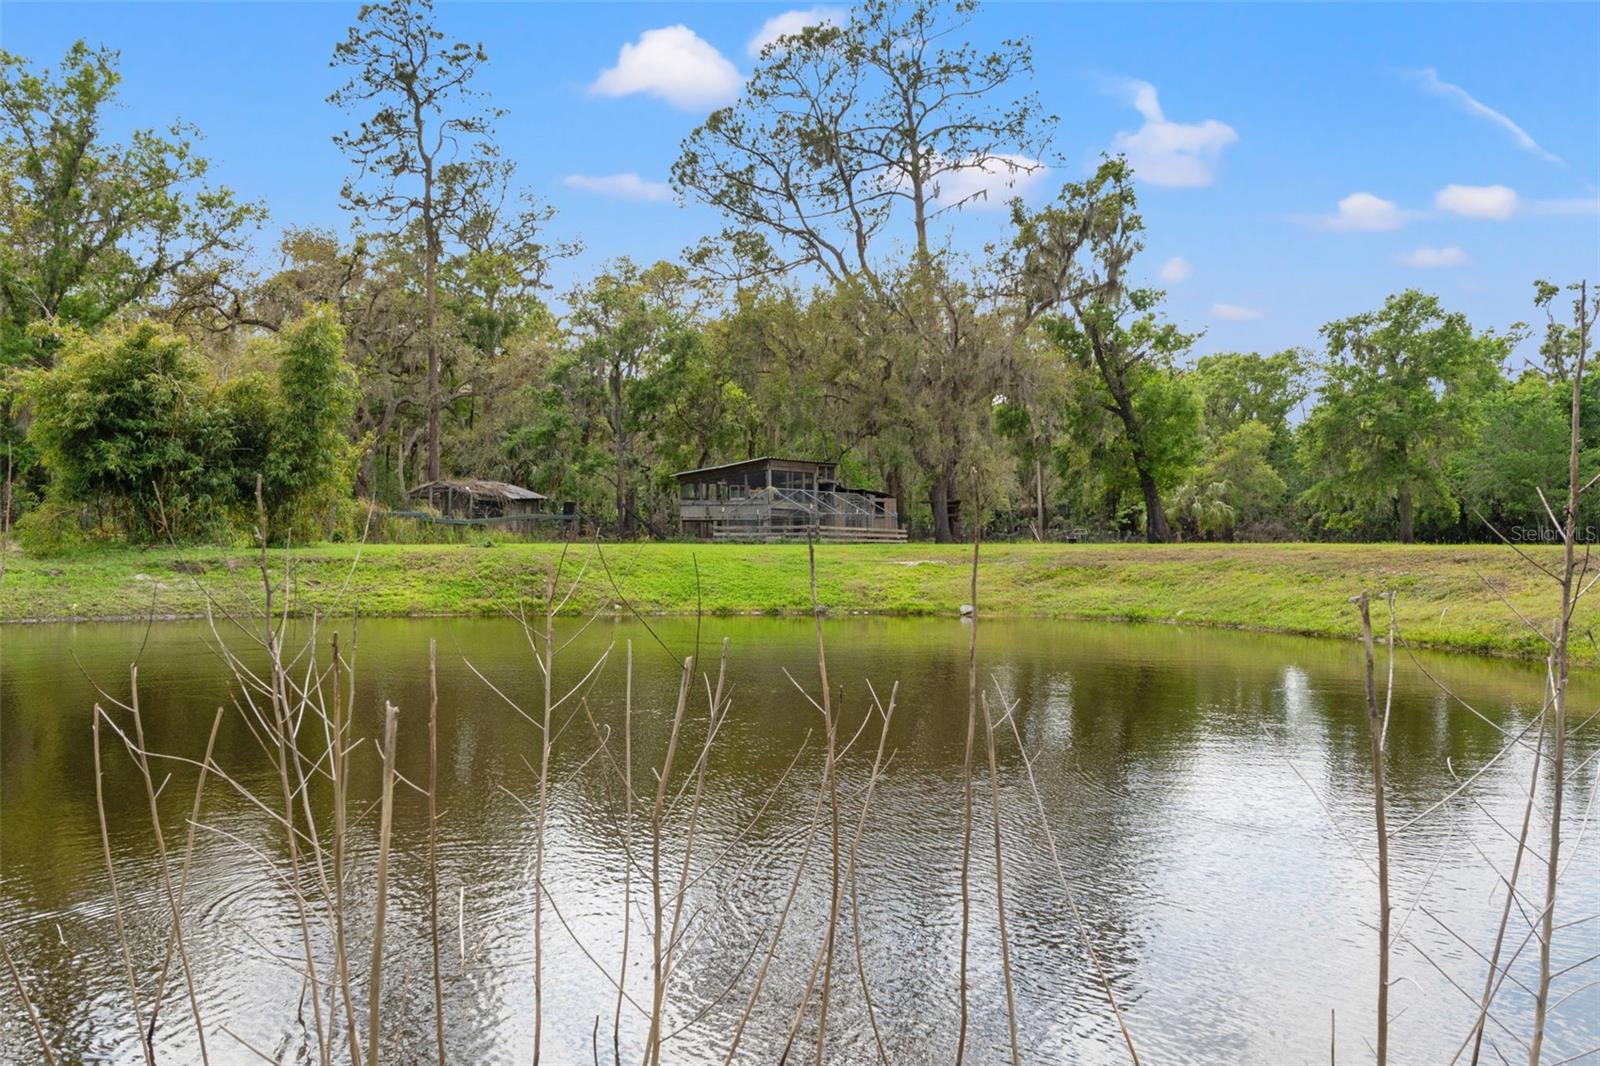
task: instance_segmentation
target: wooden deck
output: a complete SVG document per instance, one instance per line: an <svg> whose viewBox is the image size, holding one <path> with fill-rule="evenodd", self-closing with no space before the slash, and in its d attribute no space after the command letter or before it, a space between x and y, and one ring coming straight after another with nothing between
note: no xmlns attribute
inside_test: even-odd
<svg viewBox="0 0 1600 1066"><path fill-rule="evenodd" d="M715 522L712 526L712 540L720 542L762 543L802 543L814 537L820 543L903 543L908 539L904 529L872 529L837 527L823 525L778 527L771 526L753 527L747 524Z"/></svg>
<svg viewBox="0 0 1600 1066"><path fill-rule="evenodd" d="M851 493L817 492L804 490L758 489L731 499L680 501L680 514L686 529L706 539L757 542L805 541L813 532L820 541L899 542L906 540L906 532L898 527L897 516L891 511L876 511L871 498Z"/></svg>

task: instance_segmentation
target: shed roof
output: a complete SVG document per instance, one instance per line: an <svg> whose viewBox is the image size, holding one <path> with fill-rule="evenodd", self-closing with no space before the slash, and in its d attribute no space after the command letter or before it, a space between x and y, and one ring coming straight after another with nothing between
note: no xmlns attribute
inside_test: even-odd
<svg viewBox="0 0 1600 1066"><path fill-rule="evenodd" d="M407 495L414 496L437 488L479 496L485 496L509 500L543 500L548 498L531 490L505 482L483 479L440 479L414 487Z"/></svg>
<svg viewBox="0 0 1600 1066"><path fill-rule="evenodd" d="M748 466L778 462L800 464L814 466L824 466L837 467L837 462L830 460L823 460L775 456L763 456L755 458L676 472L673 476L678 477L719 472Z"/></svg>

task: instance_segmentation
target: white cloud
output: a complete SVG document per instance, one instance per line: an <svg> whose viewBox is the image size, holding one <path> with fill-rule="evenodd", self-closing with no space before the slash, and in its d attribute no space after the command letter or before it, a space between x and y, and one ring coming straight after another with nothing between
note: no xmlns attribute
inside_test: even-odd
<svg viewBox="0 0 1600 1066"><path fill-rule="evenodd" d="M758 57L766 46L785 36L795 35L808 26L824 24L842 24L847 18L847 13L841 8L825 6L787 11L766 20L746 44L746 51L752 57Z"/></svg>
<svg viewBox="0 0 1600 1066"><path fill-rule="evenodd" d="M1453 245L1441 248L1421 247L1395 255L1394 260L1397 265L1413 268L1441 268L1462 267L1470 264L1470 257L1460 248Z"/></svg>
<svg viewBox="0 0 1600 1066"><path fill-rule="evenodd" d="M1335 215L1320 218L1321 224L1327 229L1339 231L1386 231L1400 228L1405 223L1405 213L1393 202L1366 192L1355 192L1340 200Z"/></svg>
<svg viewBox="0 0 1600 1066"><path fill-rule="evenodd" d="M1192 125L1167 120L1160 105L1155 87L1146 81L1129 79L1114 83L1113 89L1125 98L1146 120L1137 131L1117 133L1113 140L1113 150L1127 156L1137 178L1155 185L1179 187L1212 185L1222 150L1238 140L1237 132L1230 126L1213 118Z"/></svg>
<svg viewBox="0 0 1600 1066"><path fill-rule="evenodd" d="M1183 282L1189 279L1193 273L1192 265L1181 256L1175 256L1166 260L1161 267L1158 275L1161 281L1170 284L1175 284Z"/></svg>
<svg viewBox="0 0 1600 1066"><path fill-rule="evenodd" d="M601 176L574 174L563 177L563 184L569 187L619 199L647 202L669 202L672 198L672 189L665 183L645 180L635 173L628 172Z"/></svg>
<svg viewBox="0 0 1600 1066"><path fill-rule="evenodd" d="M1214 303L1211 308L1211 314L1217 318L1230 321L1258 321L1264 319L1265 313L1261 310L1223 303Z"/></svg>
<svg viewBox="0 0 1600 1066"><path fill-rule="evenodd" d="M1434 68L1428 68L1417 72L1423 86L1426 90L1457 102L1467 113L1497 125L1510 134L1519 147L1534 154L1547 161L1561 163L1561 159L1541 146L1519 125L1504 114L1482 103L1461 87L1441 80Z"/></svg>
<svg viewBox="0 0 1600 1066"><path fill-rule="evenodd" d="M1005 202L1041 180L1048 169L1038 160L1015 154L997 154L979 165L970 165L939 176L937 180L937 199L944 205L953 206L959 204L970 207L1003 206Z"/></svg>
<svg viewBox="0 0 1600 1066"><path fill-rule="evenodd" d="M591 94L613 97L642 93L658 97L681 109L690 110L710 109L730 102L736 98L743 84L743 77L728 59L685 25L646 30L636 42L623 45L615 65L603 71L590 87Z"/></svg>
<svg viewBox="0 0 1600 1066"><path fill-rule="evenodd" d="M1517 209L1517 196L1514 190L1504 185L1470 186L1451 184L1439 190L1435 197L1435 207L1441 211L1471 217L1502 221L1511 217Z"/></svg>

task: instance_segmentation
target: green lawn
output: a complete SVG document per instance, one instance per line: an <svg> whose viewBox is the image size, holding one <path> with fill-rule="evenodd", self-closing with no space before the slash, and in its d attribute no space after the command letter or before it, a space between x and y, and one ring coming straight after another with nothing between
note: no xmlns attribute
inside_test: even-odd
<svg viewBox="0 0 1600 1066"><path fill-rule="evenodd" d="M1556 610L1556 585L1508 548L1375 545L1062 545L996 544L982 549L978 597L984 613L1004 616L1153 621L1246 628L1348 638L1358 631L1349 597L1363 589L1397 591L1401 633L1418 646L1514 655L1542 655L1543 644L1510 609L1547 628ZM275 580L288 568L291 610L376 615L491 614L515 609L519 598L542 603L545 575L563 554L561 545L370 546L326 545L269 554ZM59 559L32 559L13 551L0 584L0 617L7 621L172 617L204 614L208 597L234 611L262 598L257 554L236 549L105 549ZM804 545L657 544L592 546L579 543L566 549L562 596L576 578L567 613L623 608L623 600L652 613L795 613L810 608ZM836 613L953 614L969 599L971 546L901 545L829 545L818 547L818 598ZM1600 618L1590 608L1579 612L1575 653L1593 662L1595 646L1587 634ZM1559 551L1540 547L1532 556L1554 570Z"/></svg>

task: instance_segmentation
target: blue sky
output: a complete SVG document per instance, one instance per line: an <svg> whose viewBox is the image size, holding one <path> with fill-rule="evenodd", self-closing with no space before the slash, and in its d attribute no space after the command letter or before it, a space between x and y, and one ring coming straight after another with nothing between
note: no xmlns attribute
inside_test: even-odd
<svg viewBox="0 0 1600 1066"><path fill-rule="evenodd" d="M1030 200L1045 198L1119 144L1134 155L1148 235L1142 270L1169 291L1169 313L1186 328L1206 331L1196 352L1312 344L1323 321L1379 305L1385 294L1410 285L1430 289L1485 328L1532 318L1531 279L1600 277L1600 5L1161 4L1148 6L999 3L982 8L971 29L978 44L1024 33L1035 42L1038 94L1060 120L1049 171L1022 190ZM644 261L673 256L719 223L707 209L658 198L681 138L751 70L750 42L768 21L811 4L441 3L437 22L448 35L484 43L491 60L478 84L508 111L498 138L528 186L560 210L552 232L584 241L586 254L555 271L555 285L566 288L618 254ZM337 191L349 168L329 139L346 118L323 100L342 78L327 62L357 6L343 3L0 3L0 47L50 63L78 36L122 50L124 88L110 133L181 118L203 129L217 180L267 204L272 216L261 249L282 225L346 226ZM973 246L1004 235L1003 210L962 211L956 240Z"/></svg>

